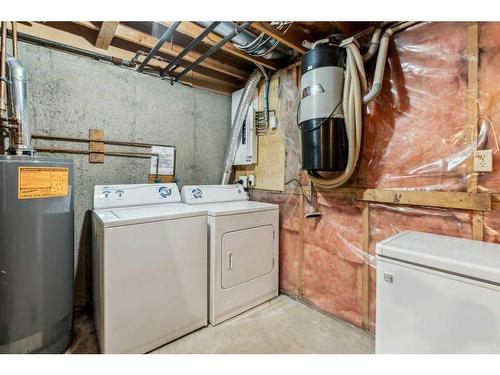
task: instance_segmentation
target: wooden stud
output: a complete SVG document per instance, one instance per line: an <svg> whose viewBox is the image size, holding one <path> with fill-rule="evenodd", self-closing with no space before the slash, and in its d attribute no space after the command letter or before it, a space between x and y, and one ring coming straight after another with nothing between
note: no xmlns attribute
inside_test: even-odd
<svg viewBox="0 0 500 375"><path fill-rule="evenodd" d="M304 252L304 216L305 212L304 205L304 196L300 193L299 210L299 243L298 266L298 291L301 298L303 297L304 289L303 274Z"/></svg>
<svg viewBox="0 0 500 375"><path fill-rule="evenodd" d="M89 140L95 140L95 142L89 142L89 152L90 150L89 159L89 163L104 163L104 144L102 141L104 138L104 130L100 129L89 129Z"/></svg>
<svg viewBox="0 0 500 375"><path fill-rule="evenodd" d="M470 143L473 151L472 156L468 162L467 168L468 174L467 187L467 191L474 193L478 191L478 184L479 174L474 171L473 164L474 153L477 147L478 131L478 93L479 47L479 27L477 21L468 25L468 42L467 46L468 62L468 86L467 109L467 122L470 129ZM473 212L472 219L472 236L474 240L483 240L484 231L483 224L483 218L484 216L482 212Z"/></svg>
<svg viewBox="0 0 500 375"><path fill-rule="evenodd" d="M368 202L364 204L362 214L362 249L364 253L365 257L363 264L362 273L362 327L365 331L369 329L369 295L370 281L369 258L369 238L370 234L369 221L369 204Z"/></svg>
<svg viewBox="0 0 500 375"><path fill-rule="evenodd" d="M95 43L95 47L106 50L108 49L114 36L119 23L119 22L104 21L101 26Z"/></svg>

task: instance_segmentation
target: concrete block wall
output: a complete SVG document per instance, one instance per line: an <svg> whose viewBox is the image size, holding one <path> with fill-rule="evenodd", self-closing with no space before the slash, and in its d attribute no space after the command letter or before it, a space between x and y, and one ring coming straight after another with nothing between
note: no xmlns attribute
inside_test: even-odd
<svg viewBox="0 0 500 375"><path fill-rule="evenodd" d="M89 128L103 129L107 139L167 144L175 145L177 149L176 172L180 185L196 183L210 184L219 183L222 173L222 164L230 126L230 97L177 84L173 85L160 79L115 66L30 44L20 43L18 55L27 68L29 78L28 83L29 107L32 133L73 137L87 137ZM149 160L105 156L105 164L89 164L87 155L75 155L53 154L54 157L73 159L75 170L75 272L76 276L75 305L78 313L91 300L91 203L93 186L98 184L146 183L149 170ZM86 144L33 141L40 146L72 148L87 148ZM118 148L122 150L144 152L144 149ZM108 146L106 150L118 150Z"/></svg>

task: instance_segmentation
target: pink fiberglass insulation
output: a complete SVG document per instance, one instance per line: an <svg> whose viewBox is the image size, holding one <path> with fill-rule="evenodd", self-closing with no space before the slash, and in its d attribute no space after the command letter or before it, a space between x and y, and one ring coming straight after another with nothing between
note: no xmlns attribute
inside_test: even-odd
<svg viewBox="0 0 500 375"><path fill-rule="evenodd" d="M279 256L280 277L279 282L281 290L293 295L299 296L299 277L300 223L299 205L300 197L296 195L271 193L257 190L250 195L252 199L264 202L278 204L280 207L280 224L279 243L280 247Z"/></svg>
<svg viewBox="0 0 500 375"><path fill-rule="evenodd" d="M361 323L361 313L362 261L360 257L362 222L362 205L358 203L352 203L345 200L319 195L318 202L318 207L322 214L320 218L305 220L304 225L304 251L303 274L303 298L325 311L333 314L358 325Z"/></svg>
<svg viewBox="0 0 500 375"><path fill-rule="evenodd" d="M422 23L396 35L390 46L384 79L382 93L369 105L364 125L363 171L365 175L364 186L370 188L383 188L441 190L464 190L466 185L466 161L470 151L467 146L470 134L466 126L467 116L467 27L465 23Z"/></svg>
<svg viewBox="0 0 500 375"><path fill-rule="evenodd" d="M467 159L471 156L470 128L467 122L468 57L467 52L468 23L422 23L396 35L390 46L382 93L369 107L365 116L362 157L356 174L348 185L368 188L452 191L465 191L467 187ZM322 217L303 221L303 254L301 238L300 196L295 194L277 194L255 191L251 194L253 199L280 204L280 287L287 292L301 297L319 308L361 326L362 286L362 214L363 204L318 193L318 205ZM471 211L389 205L370 204L369 224L370 230L369 250L373 257L376 243L401 231L409 229L472 239L472 215ZM500 23L481 23L479 29L479 109L481 118L490 124L486 148L498 150L496 135L500 125ZM495 172L481 175L479 181L481 191L500 192L500 152L495 152L493 165ZM500 210L484 213L484 241L500 242ZM297 147L292 99L293 90L287 90L291 93L288 102L291 112L282 111L281 117L286 129L286 148ZM300 166L299 153L287 151L287 179L296 177L307 187L308 180L304 172L294 175ZM370 265L369 307L370 311L370 331L375 332L375 282L376 270ZM373 60L367 74L370 79L373 74ZM309 205L304 201L305 211Z"/></svg>

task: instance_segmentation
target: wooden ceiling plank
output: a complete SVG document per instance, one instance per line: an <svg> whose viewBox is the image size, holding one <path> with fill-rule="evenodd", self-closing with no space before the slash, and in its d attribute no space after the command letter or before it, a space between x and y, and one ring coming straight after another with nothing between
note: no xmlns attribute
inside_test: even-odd
<svg viewBox="0 0 500 375"><path fill-rule="evenodd" d="M259 64L267 69L276 70L278 69L278 63L259 57L254 57L238 49L231 43L227 43L220 49L223 51L237 58L245 60L250 62ZM194 22L186 21L179 26L176 31L195 39L204 29L203 27L198 25ZM213 32L212 32L202 41L211 46L213 46L220 42L223 38ZM160 22L166 26L170 26L172 22L165 22Z"/></svg>
<svg viewBox="0 0 500 375"><path fill-rule="evenodd" d="M261 22L253 22L252 27L260 32L264 33L269 36L286 46L292 49L301 54L308 52L306 48L302 46L302 40L296 35L292 33L283 34L282 32L274 28L267 23Z"/></svg>
<svg viewBox="0 0 500 375"><path fill-rule="evenodd" d="M108 49L114 36L119 23L120 22L104 21L101 26L95 43L95 47L106 50Z"/></svg>

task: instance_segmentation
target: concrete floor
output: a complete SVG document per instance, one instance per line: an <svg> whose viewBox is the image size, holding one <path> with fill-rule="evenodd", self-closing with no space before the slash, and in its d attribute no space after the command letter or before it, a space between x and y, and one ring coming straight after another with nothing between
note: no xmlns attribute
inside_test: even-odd
<svg viewBox="0 0 500 375"><path fill-rule="evenodd" d="M209 326L181 338L151 352L155 354L184 353L281 353L374 353L374 338L363 331L345 322L328 316L284 295L280 296L215 327Z"/></svg>

